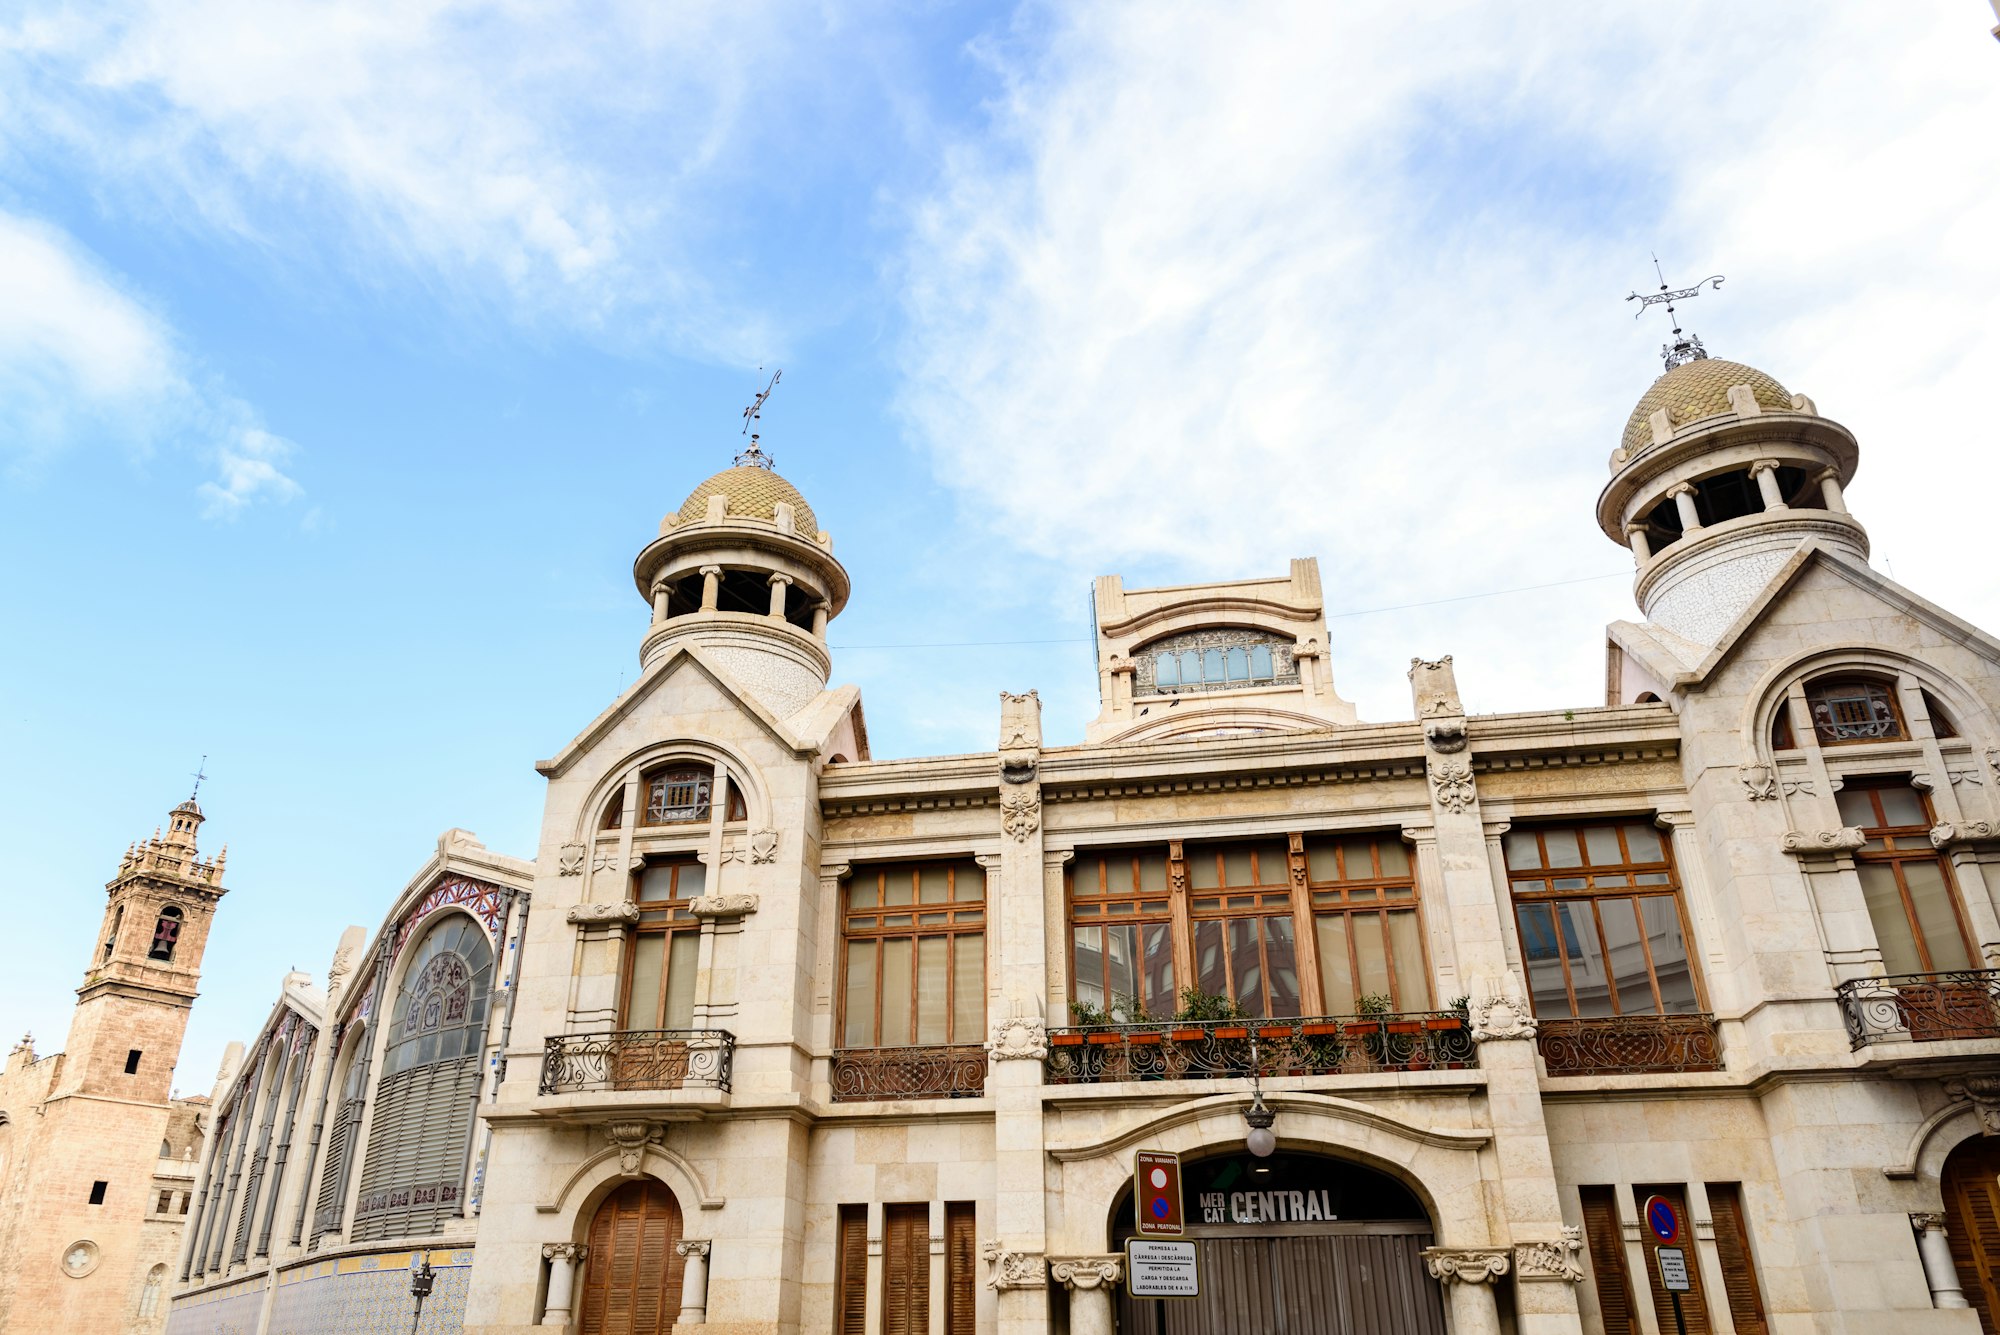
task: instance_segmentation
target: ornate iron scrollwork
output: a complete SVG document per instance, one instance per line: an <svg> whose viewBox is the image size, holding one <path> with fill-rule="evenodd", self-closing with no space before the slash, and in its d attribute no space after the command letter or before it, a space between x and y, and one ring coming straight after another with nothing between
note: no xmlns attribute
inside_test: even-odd
<svg viewBox="0 0 2000 1335"><path fill-rule="evenodd" d="M2000 1037L2000 970L1966 970L1852 979L1840 985L1836 992L1853 1049L1885 1040L1937 1041L1951 1039Z"/></svg>
<svg viewBox="0 0 2000 1335"><path fill-rule="evenodd" d="M615 1090L666 1090L688 1088L729 1090L735 1037L724 1030L653 1030L552 1036L546 1040L540 1084L541 1094Z"/></svg>
<svg viewBox="0 0 2000 1335"><path fill-rule="evenodd" d="M988 1055L981 1045L921 1046L839 1050L833 1054L830 1075L831 1097L836 1101L978 1097L983 1094Z"/></svg>
<svg viewBox="0 0 2000 1335"><path fill-rule="evenodd" d="M1248 1078L1253 1073L1252 1034L1256 1037L1255 1073L1263 1077L1468 1068L1478 1065L1478 1050L1462 1014L1452 1011L1380 1015L1111 1025L1049 1030L1045 1077L1052 1085L1138 1080Z"/></svg>
<svg viewBox="0 0 2000 1335"><path fill-rule="evenodd" d="M1628 1015L1586 1018L1543 1018L1538 1021L1538 1046L1551 1076L1709 1071L1721 1069L1714 1017L1706 1013L1667 1015Z"/></svg>

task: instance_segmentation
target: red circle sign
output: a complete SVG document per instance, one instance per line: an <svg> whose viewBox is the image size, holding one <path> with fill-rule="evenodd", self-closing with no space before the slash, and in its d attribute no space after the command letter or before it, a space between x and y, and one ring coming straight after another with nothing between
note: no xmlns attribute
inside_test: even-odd
<svg viewBox="0 0 2000 1335"><path fill-rule="evenodd" d="M1642 1208L1642 1217L1646 1227L1660 1245L1673 1245L1679 1242L1682 1228L1679 1212L1671 1201L1659 1194L1648 1197Z"/></svg>

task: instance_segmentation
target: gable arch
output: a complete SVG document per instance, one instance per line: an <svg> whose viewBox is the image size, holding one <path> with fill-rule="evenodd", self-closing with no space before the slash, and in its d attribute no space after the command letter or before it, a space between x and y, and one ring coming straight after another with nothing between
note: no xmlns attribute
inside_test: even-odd
<svg viewBox="0 0 2000 1335"><path fill-rule="evenodd" d="M698 1211L720 1210L727 1199L714 1194L693 1164L678 1153L656 1142L642 1145L637 1175L624 1172L620 1148L611 1145L582 1162L555 1191L537 1202L536 1212L566 1217L572 1242L585 1243L595 1210L619 1187L637 1177L650 1177L661 1182L673 1193L686 1218Z"/></svg>
<svg viewBox="0 0 2000 1335"><path fill-rule="evenodd" d="M679 738L655 743L631 752L607 768L587 792L573 822L569 839L587 844L598 835L606 806L631 778L663 765L679 761L692 761L726 769L732 788L743 797L747 823L752 829L772 827L772 805L768 786L759 768L735 749L705 739Z"/></svg>
<svg viewBox="0 0 2000 1335"><path fill-rule="evenodd" d="M1892 680L1906 674L1945 707L1960 736L1978 746L1990 746L2000 729L1990 708L1959 679L1904 652L1882 645L1868 644L1810 650L1781 660L1765 671L1747 695L1739 726L1746 743L1748 763L1772 763L1775 755L1770 744L1771 724L1793 681L1812 681L1829 675L1886 676Z"/></svg>

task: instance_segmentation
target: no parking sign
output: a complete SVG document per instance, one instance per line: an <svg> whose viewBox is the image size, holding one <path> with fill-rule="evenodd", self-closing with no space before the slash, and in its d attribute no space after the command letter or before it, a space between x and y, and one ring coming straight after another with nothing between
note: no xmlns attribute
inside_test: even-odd
<svg viewBox="0 0 2000 1335"><path fill-rule="evenodd" d="M1135 1155L1135 1195L1136 1231L1142 1237L1179 1237L1184 1230L1179 1156L1175 1153L1140 1150Z"/></svg>

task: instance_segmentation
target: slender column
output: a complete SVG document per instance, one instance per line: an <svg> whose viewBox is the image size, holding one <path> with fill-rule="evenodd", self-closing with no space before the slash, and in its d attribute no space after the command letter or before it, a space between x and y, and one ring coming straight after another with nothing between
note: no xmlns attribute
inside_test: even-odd
<svg viewBox="0 0 2000 1335"><path fill-rule="evenodd" d="M332 1094L332 1070L337 1058L343 1026L336 1024L321 1032L316 1041L306 1101L314 1110L314 1120L308 1139L303 1165L295 1183L296 1209L289 1243L295 1247L302 1244L306 1219L313 1202L315 1177L320 1166L319 1153L325 1126L326 1111ZM329 988L326 1014L329 1018L335 1014L345 988L334 982Z"/></svg>
<svg viewBox="0 0 2000 1335"><path fill-rule="evenodd" d="M255 1220L274 1138L275 1129L286 1081L287 1065L280 1054L280 1063L271 1088L265 1093L263 1116L248 1169L242 1208L242 1214L231 1253L231 1264L247 1262L252 1244ZM272 1045L278 1046L275 1034Z"/></svg>
<svg viewBox="0 0 2000 1335"><path fill-rule="evenodd" d="M1422 1253L1429 1273L1443 1284L1450 1309L1452 1335L1500 1335L1501 1329L1494 1286L1510 1267L1509 1253L1503 1249L1463 1249L1431 1248Z"/></svg>
<svg viewBox="0 0 2000 1335"><path fill-rule="evenodd" d="M781 620L785 618L787 593L792 584L791 577L781 574L774 574L769 577L770 591L770 603L768 615L772 618Z"/></svg>
<svg viewBox="0 0 2000 1335"><path fill-rule="evenodd" d="M1694 498L1694 489L1690 484L1683 482L1671 489L1668 494L1675 502L1684 532L1691 532L1702 528Z"/></svg>
<svg viewBox="0 0 2000 1335"><path fill-rule="evenodd" d="M1050 1263L1051 1275L1069 1291L1070 1335L1113 1335L1113 1307L1110 1291L1122 1281L1123 1256L1118 1254L1052 1257Z"/></svg>
<svg viewBox="0 0 2000 1335"><path fill-rule="evenodd" d="M940 1199L929 1202L928 1235L929 1262L927 1274L928 1278L927 1335L946 1335L947 1301L946 1271L945 1204Z"/></svg>
<svg viewBox="0 0 2000 1335"><path fill-rule="evenodd" d="M1761 459L1752 463L1750 471L1759 488L1764 510L1768 512L1788 509L1779 490L1776 473L1780 465L1776 459Z"/></svg>
<svg viewBox="0 0 2000 1335"><path fill-rule="evenodd" d="M871 1335L882 1330L884 1318L882 1296L884 1277L884 1211L880 1202L871 1202L867 1208L867 1227L864 1312L863 1330Z"/></svg>
<svg viewBox="0 0 2000 1335"><path fill-rule="evenodd" d="M812 633L815 638L823 642L826 637L826 630L830 613L830 605L824 600L820 600L813 605L812 612Z"/></svg>
<svg viewBox="0 0 2000 1335"><path fill-rule="evenodd" d="M1825 505L1828 510L1836 513L1845 514L1849 513L1845 505L1837 473L1834 469L1828 469L1821 472L1818 477Z"/></svg>
<svg viewBox="0 0 2000 1335"><path fill-rule="evenodd" d="M238 1194L242 1181L251 1138L252 1126L262 1084L266 1055L260 1050L252 1059L255 1064L251 1070L249 1087L241 1101L242 1131L233 1149L227 1187L211 1256L211 1268L222 1268L228 1252L230 1230L235 1221Z"/></svg>
<svg viewBox="0 0 2000 1335"><path fill-rule="evenodd" d="M1934 1307L1942 1309L1963 1309L1970 1306L1962 1290L1951 1254L1946 1231L1946 1219L1942 1213L1912 1213L1909 1217L1917 1236L1919 1255Z"/></svg>
<svg viewBox="0 0 2000 1335"><path fill-rule="evenodd" d="M1711 1011L1726 1012L1735 1010L1735 979L1731 972L1701 845L1695 830L1693 812L1660 812L1655 819L1656 825L1669 831L1673 849L1674 864L1679 873L1681 885L1698 938L1699 953L1703 959Z"/></svg>
<svg viewBox="0 0 2000 1335"><path fill-rule="evenodd" d="M667 617L670 588L664 581L653 585L653 624L657 626L665 621Z"/></svg>
<svg viewBox="0 0 2000 1335"><path fill-rule="evenodd" d="M722 568L718 565L705 565L698 569L703 578L703 587L701 612L713 612L717 610L719 594L719 584Z"/></svg>
<svg viewBox="0 0 2000 1335"><path fill-rule="evenodd" d="M316 1042L306 1042L302 1034L298 1043L302 1050L292 1057L293 1076L286 1094L286 1106L270 1172L270 1181L255 1245L255 1254L260 1257L268 1255L280 1197L286 1188L285 1171L299 1103L316 1048Z"/></svg>
<svg viewBox="0 0 2000 1335"><path fill-rule="evenodd" d="M1634 523L1628 525L1626 530L1629 544L1638 563L1642 564L1651 558L1650 544L1646 534L1646 526L1642 523Z"/></svg>
<svg viewBox="0 0 2000 1335"><path fill-rule="evenodd" d="M583 1262L587 1254L587 1246L573 1243L555 1243L542 1246L542 1256L550 1262L550 1275L546 1300L540 1325L562 1328L569 1324L573 1299L575 1267Z"/></svg>
<svg viewBox="0 0 2000 1335"><path fill-rule="evenodd" d="M712 1243L707 1240L683 1240L676 1243L676 1250L684 1259L684 1273L680 1312L675 1322L675 1328L705 1324L708 1280L708 1259Z"/></svg>
<svg viewBox="0 0 2000 1335"><path fill-rule="evenodd" d="M226 1147L227 1136L234 1131L234 1122L218 1119L205 1139L194 1192L195 1203L191 1220L184 1231L184 1244L180 1279L184 1284L193 1275L201 1273L200 1263L205 1235L204 1228L213 1205L217 1182Z"/></svg>

